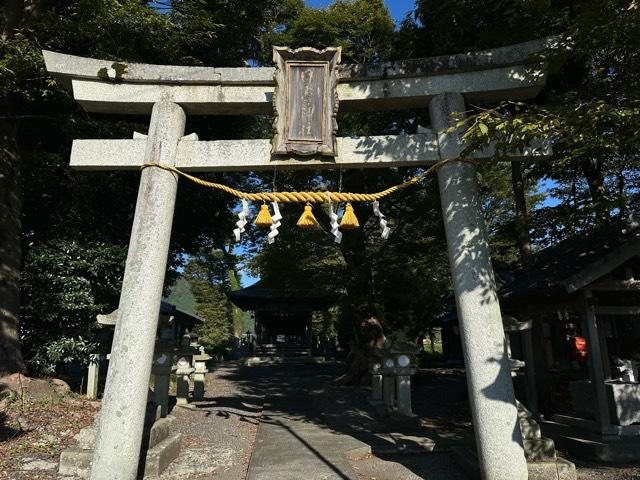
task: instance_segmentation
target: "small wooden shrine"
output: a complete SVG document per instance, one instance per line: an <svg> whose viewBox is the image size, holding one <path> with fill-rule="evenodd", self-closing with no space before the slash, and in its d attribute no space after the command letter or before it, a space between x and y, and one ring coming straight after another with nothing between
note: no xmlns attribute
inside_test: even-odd
<svg viewBox="0 0 640 480"><path fill-rule="evenodd" d="M255 284L226 294L234 305L244 311L252 311L255 319L255 348L254 353L258 356L298 356L311 355L313 342L312 321L312 315L314 311L326 310L332 305L333 301L330 295L311 290L272 285L268 280L261 280Z"/></svg>

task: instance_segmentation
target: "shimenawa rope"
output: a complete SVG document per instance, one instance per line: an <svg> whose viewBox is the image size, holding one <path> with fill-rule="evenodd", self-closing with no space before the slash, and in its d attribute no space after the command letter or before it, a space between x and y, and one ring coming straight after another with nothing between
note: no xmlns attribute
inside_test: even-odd
<svg viewBox="0 0 640 480"><path fill-rule="evenodd" d="M141 165L141 170L151 167L155 167L170 171L182 176L199 185L223 191L238 198L251 201L297 203L354 202L373 202L415 184L435 172L444 165L453 161L463 161L477 165L477 161L472 158L455 157L440 161L419 174L404 182L390 187L382 191L374 193L324 192L309 191L295 192L259 192L255 193L245 192L232 188L226 185L204 180L189 174L169 164L155 163L145 163Z"/></svg>

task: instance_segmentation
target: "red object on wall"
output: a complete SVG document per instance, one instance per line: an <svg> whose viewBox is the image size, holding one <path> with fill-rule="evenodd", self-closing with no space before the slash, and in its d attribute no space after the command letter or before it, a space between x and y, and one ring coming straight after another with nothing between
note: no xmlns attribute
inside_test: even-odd
<svg viewBox="0 0 640 480"><path fill-rule="evenodd" d="M571 345L572 355L575 360L584 361L587 357L588 353L587 352L587 342L585 337L571 337Z"/></svg>

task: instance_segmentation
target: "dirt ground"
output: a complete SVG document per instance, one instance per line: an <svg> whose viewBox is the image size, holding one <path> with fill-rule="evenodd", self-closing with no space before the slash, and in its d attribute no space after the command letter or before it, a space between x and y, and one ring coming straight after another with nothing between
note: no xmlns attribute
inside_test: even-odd
<svg viewBox="0 0 640 480"><path fill-rule="evenodd" d="M56 479L57 465L60 452L73 441L73 437L83 428L91 423L99 409L100 403L69 393L58 393L52 388L52 395L38 395L38 399L25 395L24 401L17 395L5 391L0 402L0 479L22 480L43 479Z"/></svg>

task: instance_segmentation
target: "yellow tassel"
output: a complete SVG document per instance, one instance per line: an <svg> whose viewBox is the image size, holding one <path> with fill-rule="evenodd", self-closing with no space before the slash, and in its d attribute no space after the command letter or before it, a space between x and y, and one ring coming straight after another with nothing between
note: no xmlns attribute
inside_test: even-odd
<svg viewBox="0 0 640 480"><path fill-rule="evenodd" d="M259 227L266 228L270 227L273 223L273 221L267 205L263 204L260 209L259 213L255 219L254 224Z"/></svg>
<svg viewBox="0 0 640 480"><path fill-rule="evenodd" d="M309 229L314 227L318 225L318 223L312 212L312 206L308 203L307 203L302 214L297 222L297 226L304 229Z"/></svg>
<svg viewBox="0 0 640 480"><path fill-rule="evenodd" d="M359 227L359 222L354 212L354 210L351 204L347 202L344 213L341 220L340 227L344 230L351 230L355 229Z"/></svg>

